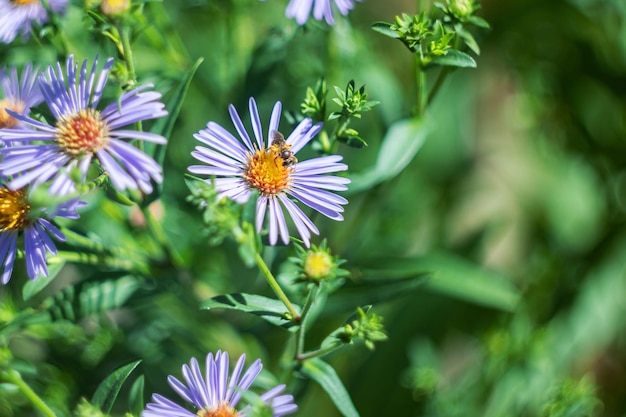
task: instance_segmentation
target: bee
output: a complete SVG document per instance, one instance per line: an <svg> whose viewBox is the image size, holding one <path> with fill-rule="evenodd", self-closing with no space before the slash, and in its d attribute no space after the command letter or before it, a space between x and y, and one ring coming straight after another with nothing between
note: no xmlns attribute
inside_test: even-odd
<svg viewBox="0 0 626 417"><path fill-rule="evenodd" d="M272 142L270 147L277 154L277 158L281 158L283 160L282 164L285 168L293 165L297 163L297 159L294 154L291 150L291 145L287 143L284 137L281 133L277 131L273 131L272 138Z"/></svg>

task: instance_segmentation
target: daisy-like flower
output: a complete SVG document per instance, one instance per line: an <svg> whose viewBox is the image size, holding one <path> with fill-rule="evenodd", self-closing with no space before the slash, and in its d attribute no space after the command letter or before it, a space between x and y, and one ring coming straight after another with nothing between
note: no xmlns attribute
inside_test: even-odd
<svg viewBox="0 0 626 417"><path fill-rule="evenodd" d="M2 265L2 273L0 280L1 284L7 284L11 277L17 252L18 237L23 236L27 276L34 281L39 275L48 276L48 270L46 260L47 252L55 256L57 252L51 236L60 241L65 241L65 235L49 221L56 217L75 219L79 217L77 209L84 204L77 199L72 199L57 206L51 211L39 208L34 209L29 201L27 189L11 190L6 185L6 181L0 179L0 261Z"/></svg>
<svg viewBox="0 0 626 417"><path fill-rule="evenodd" d="M5 68L0 69L0 87L3 93L4 98L0 99L0 128L14 128L21 124L19 120L9 115L5 110L8 109L23 115L28 115L31 107L35 106L43 101L43 97L40 91L37 81L38 72L33 69L31 65L27 65L22 72L21 77L18 77L17 69L13 66L9 71Z"/></svg>
<svg viewBox="0 0 626 417"><path fill-rule="evenodd" d="M8 186L12 189L20 189L30 183L41 184L51 179L50 192L56 194L66 194L75 191L73 172L77 172L84 183L92 160L97 159L102 169L107 172L111 182L117 190L138 189L149 194L153 188L151 181L162 182L162 171L160 165L142 151L126 142L133 139L163 144L167 141L162 135L123 128L138 122L161 117L167 114L158 92L144 91L152 85L145 85L123 93L119 100L111 103L101 111L97 109L114 59L110 57L96 79L97 58L89 70L86 59L79 68L71 55L67 61L64 75L61 65L52 66L39 78L39 85L49 109L56 120L54 124L49 124L9 111L8 113L33 129L0 129L0 138L7 146L0 150L0 174L14 177Z"/></svg>
<svg viewBox="0 0 626 417"><path fill-rule="evenodd" d="M192 358L189 365L183 365L182 370L184 383L172 376L168 376L168 383L176 393L188 403L196 407L197 411L193 412L158 394L153 394L152 398L153 402L147 404L145 409L142 413L142 417L247 417L253 409L249 405L245 407L237 407L244 393L247 392L263 367L259 358L255 361L241 377L245 360L245 354L239 358L229 379L229 358L227 352L218 351L214 356L210 352L206 358L206 373L203 375L197 360ZM287 394L279 395L284 389L286 385L279 385L259 396L262 401L271 408L274 417L280 417L295 412L297 407L293 400L293 396Z"/></svg>
<svg viewBox="0 0 626 417"><path fill-rule="evenodd" d="M313 16L316 20L325 20L327 24L332 25L334 24L333 3L342 15L346 16L355 6L355 1L363 1L361 0L290 0L290 1L285 12L286 17L295 19L299 25L304 25L310 17L312 10Z"/></svg>
<svg viewBox="0 0 626 417"><path fill-rule="evenodd" d="M277 102L273 109L269 125L267 143L263 137L263 131L255 99L250 98L249 106L255 142L251 140L234 106L229 107L231 118L241 140L239 140L217 123L209 122L206 129L200 131L193 137L210 147L197 146L191 156L208 165L194 165L189 167L189 172L216 177L206 181L213 184L219 192L218 198L227 197L241 204L247 202L254 189L259 192L256 210L256 229L260 233L267 212L269 212L269 243L275 246L279 234L285 244L289 244L289 234L283 208L287 211L306 246L310 245L311 232L320 234L315 225L290 198L290 196L333 220L342 221L343 205L348 203L346 199L331 192L346 190L349 179L325 174L347 170L347 165L340 163L342 157L337 155L314 158L306 161L298 161L294 155L306 145L321 129L322 123L313 125L311 119L307 118L300 122L286 140L278 131L281 112L281 103Z"/></svg>
<svg viewBox="0 0 626 417"><path fill-rule="evenodd" d="M33 24L40 25L48 21L49 17L45 8L40 0L0 0L0 42L10 44L20 33L27 37ZM51 11L57 14L64 14L68 4L69 0L47 0Z"/></svg>

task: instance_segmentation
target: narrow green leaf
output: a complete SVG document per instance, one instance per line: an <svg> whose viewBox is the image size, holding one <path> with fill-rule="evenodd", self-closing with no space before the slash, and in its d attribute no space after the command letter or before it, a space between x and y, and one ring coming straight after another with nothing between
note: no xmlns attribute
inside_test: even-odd
<svg viewBox="0 0 626 417"><path fill-rule="evenodd" d="M478 16L470 16L467 21L472 24L478 27L480 27L484 29L490 29L490 26L488 22L482 18Z"/></svg>
<svg viewBox="0 0 626 417"><path fill-rule="evenodd" d="M144 377L142 374L133 384L130 391L129 398L129 408L131 412L136 416L140 416L142 412L145 407L144 396Z"/></svg>
<svg viewBox="0 0 626 417"><path fill-rule="evenodd" d="M399 39L400 35L395 31L391 29L391 24L390 24L386 22L375 22L372 26L373 30L380 33L384 35L395 39Z"/></svg>
<svg viewBox="0 0 626 417"><path fill-rule="evenodd" d="M51 258L49 261L48 276L46 277L40 275L37 279L32 281L30 280L25 284L22 290L22 295L25 302L30 299L44 289L59 273L65 265L65 261L60 258Z"/></svg>
<svg viewBox="0 0 626 417"><path fill-rule="evenodd" d="M166 105L168 111L168 115L156 121L151 130L153 133L157 133L168 139L168 144L175 123L181 111L188 90L194 75L205 58L199 58L184 76ZM167 145L160 145L149 143L145 143L146 152L152 154L154 159L162 166ZM155 184L155 189L151 194L147 195L142 203L143 206L147 206L160 197L162 190L162 183L160 184Z"/></svg>
<svg viewBox="0 0 626 417"><path fill-rule="evenodd" d="M477 66L475 61L472 57L465 53L457 50L448 50L446 55L439 56L433 57L429 64L430 66L435 65L456 67L467 68L474 68Z"/></svg>
<svg viewBox="0 0 626 417"><path fill-rule="evenodd" d="M205 301L200 305L201 309L222 309L235 310L253 314L260 317L274 325L285 328L290 331L296 331L297 327L294 323L284 317L289 312L281 301L258 295L242 293L235 293L233 294L221 295ZM293 306L299 314L300 310L298 305Z"/></svg>
<svg viewBox="0 0 626 417"><path fill-rule="evenodd" d="M456 28L456 33L462 38L464 42L476 55L480 55L480 48L477 42L471 33L463 28L461 24Z"/></svg>
<svg viewBox="0 0 626 417"><path fill-rule="evenodd" d="M343 416L348 417L359 417L359 414L343 384L332 366L318 358L313 358L304 362L301 370L303 374L315 381L324 389Z"/></svg>
<svg viewBox="0 0 626 417"><path fill-rule="evenodd" d="M368 189L382 182L392 179L402 171L411 161L421 148L429 131L429 126L420 119L404 119L393 124L388 130L383 139L378 155L378 159L373 167L362 172L354 174L351 178L352 182L349 188L348 193L354 193Z"/></svg>
<svg viewBox="0 0 626 417"><path fill-rule="evenodd" d="M400 280L419 279L419 283L426 290L433 291L472 303L505 311L513 311L519 302L521 295L518 289L506 278L452 254L442 253L432 253L425 257L413 258L388 258L367 260L372 267L361 270L363 281L367 282L373 279Z"/></svg>
<svg viewBox="0 0 626 417"><path fill-rule="evenodd" d="M109 414L118 395L124 382L141 361L140 359L127 365L120 367L106 378L98 387L92 398L91 403L101 409L104 413Z"/></svg>

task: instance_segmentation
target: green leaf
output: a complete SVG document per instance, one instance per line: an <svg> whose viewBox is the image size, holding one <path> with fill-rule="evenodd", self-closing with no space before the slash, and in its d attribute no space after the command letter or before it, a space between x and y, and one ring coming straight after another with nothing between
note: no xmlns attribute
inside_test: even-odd
<svg viewBox="0 0 626 417"><path fill-rule="evenodd" d="M477 42L471 33L463 28L461 24L455 29L457 34L462 38L464 42L476 55L480 55L480 48Z"/></svg>
<svg viewBox="0 0 626 417"><path fill-rule="evenodd" d="M144 377L142 374L133 384L130 391L129 396L129 408L131 412L136 416L140 416L142 412L145 407L144 396Z"/></svg>
<svg viewBox="0 0 626 417"><path fill-rule="evenodd" d="M175 123L182 109L184 101L194 75L205 58L199 58L184 76L166 105L168 115L156 121L151 130L153 133L157 133L168 139L168 144ZM167 145L159 145L151 143L145 143L146 152L152 154L154 159L162 166ZM153 192L145 198L142 205L145 206L158 199L162 191L162 184L157 184Z"/></svg>
<svg viewBox="0 0 626 417"><path fill-rule="evenodd" d="M140 359L116 370L105 379L98 387L92 398L91 403L101 409L104 413L109 414L118 395L124 382L141 361Z"/></svg>
<svg viewBox="0 0 626 417"><path fill-rule="evenodd" d="M343 384L332 366L318 358L314 358L305 361L301 369L302 373L319 384L327 393L340 412L346 417L359 417L359 414Z"/></svg>
<svg viewBox="0 0 626 417"><path fill-rule="evenodd" d="M385 22L375 22L372 26L373 30L391 38L398 39L400 38L400 35L395 31L391 29L392 24Z"/></svg>
<svg viewBox="0 0 626 417"><path fill-rule="evenodd" d="M442 253L432 253L425 257L413 258L389 258L368 260L371 268L365 268L362 272L363 280L378 279L396 280L419 279L424 289L479 305L506 311L513 311L519 302L521 295L519 290L506 278L452 254Z"/></svg>
<svg viewBox="0 0 626 417"><path fill-rule="evenodd" d="M95 282L87 281L74 286L69 286L43 302L43 308L49 312L54 319L64 319L76 321L83 317L108 311L122 306L126 301L136 290L140 286L137 278L130 276L124 276L118 279Z"/></svg>
<svg viewBox="0 0 626 417"><path fill-rule="evenodd" d="M36 280L29 280L24 286L22 290L22 295L25 302L37 294L45 288L59 273L65 265L65 260L58 258L52 258L48 261L49 265L48 272L48 276L46 277L40 275Z"/></svg>
<svg viewBox="0 0 626 417"><path fill-rule="evenodd" d="M435 65L456 67L467 68L474 68L477 66L475 61L472 57L465 53L457 50L451 49L447 51L446 55L436 56L431 59L429 66Z"/></svg>
<svg viewBox="0 0 626 417"><path fill-rule="evenodd" d="M488 22L482 18L478 16L470 16L467 20L467 22L472 24L478 27L480 27L484 29L490 29L490 26Z"/></svg>
<svg viewBox="0 0 626 417"><path fill-rule="evenodd" d="M274 325L285 328L290 331L297 331L297 326L286 318L287 310L283 303L277 300L258 295L242 293L229 294L217 296L203 302L200 307L203 309L222 309L235 310L253 314L260 317ZM298 305L293 306L299 314L300 310Z"/></svg>
<svg viewBox="0 0 626 417"><path fill-rule="evenodd" d="M198 191L202 191L203 189L203 184L206 184L206 181L200 178L199 178L187 173L184 174L184 179L185 183L191 192Z"/></svg>
<svg viewBox="0 0 626 417"><path fill-rule="evenodd" d="M378 184L393 178L401 172L411 161L421 148L429 131L429 126L420 119L405 119L394 123L388 130L384 137L379 151L377 160L373 167L369 169L351 176L352 183L349 187L348 193L353 193L362 191L370 188Z"/></svg>

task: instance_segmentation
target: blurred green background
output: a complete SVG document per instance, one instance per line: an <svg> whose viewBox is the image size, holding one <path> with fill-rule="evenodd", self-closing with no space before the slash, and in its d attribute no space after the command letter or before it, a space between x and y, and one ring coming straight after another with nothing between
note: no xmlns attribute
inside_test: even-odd
<svg viewBox="0 0 626 417"><path fill-rule="evenodd" d="M373 303L376 313L384 316L389 339L370 352L361 346L341 351L330 357L362 417L399 416L626 416L626 276L626 2L619 0L485 0L479 13L493 28L476 34L482 49L477 68L454 72L426 114L431 129L421 150L400 175L367 191L349 193L344 223L315 219L334 253L346 260L353 279L331 300L309 337L312 348L352 312L356 304ZM249 96L255 96L266 124L274 101L281 100L285 110L298 112L307 87L322 77L342 89L351 78L381 104L355 125L369 146L363 149L339 147L354 175L374 164L383 137L393 123L408 117L414 102L413 58L402 44L370 30L374 21L393 21L395 14L416 12L416 1L366 0L332 28L314 22L303 30L284 17L285 0L182 0L151 4L144 16L164 29L147 28L134 47L140 80L153 82L166 96L198 57L203 57L168 145L162 206L154 208L187 264L183 271L164 264L149 285L144 283L121 307L105 314L33 325L9 343L13 354L42 386L34 386L63 415L80 396L90 397L98 383L118 366L141 358L147 393L171 394L165 375L180 375L180 364L218 349L261 357L272 372L280 377L286 332L239 312L203 311L191 307L212 296L233 292L270 293L259 273L242 265L233 242L212 248L200 230L200 215L185 199L188 193L183 178L195 143L192 135L212 120L231 128L227 107L231 102L244 114ZM112 245L133 250L148 241L135 213L95 194L76 228ZM95 34L84 36L90 25L77 6L63 22L73 51L80 58L94 56L93 42L101 43L101 57L115 51ZM292 385L299 396L300 417L341 415L320 388L303 380ZM419 271L434 272L420 284L387 298L370 289L362 276L389 279L384 270L421 280ZM0 46L0 62L50 64L55 53L35 44ZM87 282L101 271L85 266L68 265L44 295L51 295L68 284ZM0 416L27 415L29 409L16 393L0 394ZM19 300L24 279L15 278L0 293L5 312L10 306L37 305ZM278 271L290 249L279 247L268 253Z"/></svg>

